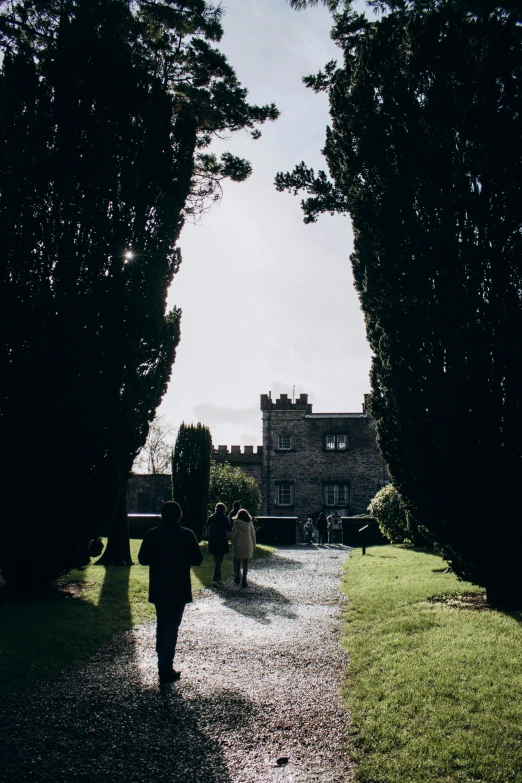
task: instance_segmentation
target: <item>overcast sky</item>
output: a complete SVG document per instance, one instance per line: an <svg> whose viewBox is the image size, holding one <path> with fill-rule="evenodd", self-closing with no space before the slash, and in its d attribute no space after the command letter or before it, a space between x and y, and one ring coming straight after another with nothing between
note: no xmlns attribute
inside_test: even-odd
<svg viewBox="0 0 522 783"><path fill-rule="evenodd" d="M225 0L224 36L221 45L254 103L275 102L282 114L278 121L261 127L262 137L255 142L245 134L234 135L225 148L250 160L255 170L245 184L226 183L223 199L198 225L186 225L179 240L184 261L169 294L169 307L175 304L183 310L181 338L169 388L158 412L177 428L181 422L201 421L210 427L214 444L257 444L261 442L260 393L299 393L308 393L315 412L360 411L364 393L369 391L370 352L365 337L363 318L355 291L349 260L353 242L350 218L323 216L317 225L304 225L298 197L277 193L273 184L275 173L290 170L302 160L317 169L325 166L320 151L329 119L327 98L303 87L301 78L320 69L328 61L341 55L330 39L331 17L323 7L297 13L283 0Z"/></svg>

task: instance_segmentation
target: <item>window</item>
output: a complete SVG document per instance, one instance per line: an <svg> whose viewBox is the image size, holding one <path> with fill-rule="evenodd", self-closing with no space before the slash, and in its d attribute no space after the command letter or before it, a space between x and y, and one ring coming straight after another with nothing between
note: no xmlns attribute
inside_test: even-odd
<svg viewBox="0 0 522 783"><path fill-rule="evenodd" d="M278 450L291 450L292 446L292 442L291 435L287 434L282 434L278 436Z"/></svg>
<svg viewBox="0 0 522 783"><path fill-rule="evenodd" d="M326 506L343 508L347 506L348 502L348 488L346 484L327 484L324 488L324 501Z"/></svg>
<svg viewBox="0 0 522 783"><path fill-rule="evenodd" d="M293 486L291 482L282 482L277 485L277 506L291 506L293 502Z"/></svg>
<svg viewBox="0 0 522 783"><path fill-rule="evenodd" d="M336 450L343 451L347 449L347 438L346 434L325 434L325 447L327 451L332 451Z"/></svg>
<svg viewBox="0 0 522 783"><path fill-rule="evenodd" d="M335 506L335 492L336 486L334 485L327 485L326 488L326 505L331 506Z"/></svg>

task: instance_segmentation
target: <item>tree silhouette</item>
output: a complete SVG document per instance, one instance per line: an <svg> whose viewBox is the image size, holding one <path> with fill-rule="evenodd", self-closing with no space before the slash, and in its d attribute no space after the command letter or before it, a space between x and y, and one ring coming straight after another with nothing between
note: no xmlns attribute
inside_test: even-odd
<svg viewBox="0 0 522 783"><path fill-rule="evenodd" d="M206 523L209 495L212 443L210 431L206 426L200 423L196 425L182 423L179 429L172 458L172 483L173 499L181 506L183 513L183 519L182 524L192 529L200 541Z"/></svg>
<svg viewBox="0 0 522 783"><path fill-rule="evenodd" d="M0 5L0 44L5 52L0 78L0 227L1 233L0 324L4 338L0 350L0 446L3 468L0 472L0 569L10 584L44 583L71 567L88 561L88 543L109 521L109 546L104 555L105 563L130 564L125 506L126 483L134 458L147 437L149 424L166 389L180 333L180 312L176 307L166 314L166 294L181 261L177 242L186 213L200 210L218 194L221 178L243 179L250 173L249 163L225 153L219 160L204 151L216 132L246 128L257 136L256 123L277 117L275 106L250 106L230 64L212 44L222 36L221 11L202 0L132 2L128 0L28 0ZM28 487L24 465L27 441L31 444L40 461Z"/></svg>
<svg viewBox="0 0 522 783"><path fill-rule="evenodd" d="M486 587L490 603L503 607L522 605L522 577L514 556L522 541L517 509L517 479L522 456L522 368L518 354L518 339L522 326L522 146L521 35L514 5L434 1L387 3L389 13L374 21L348 10L335 18L334 37L343 50L344 68L330 62L322 73L305 80L311 88L329 92L333 127L328 129L325 151L332 179L301 164L292 174L278 175L277 187L309 192L303 208L309 222L325 211L350 212L355 240L352 265L373 353L371 409L377 423L379 444L394 483L412 517L427 528L458 575Z"/></svg>

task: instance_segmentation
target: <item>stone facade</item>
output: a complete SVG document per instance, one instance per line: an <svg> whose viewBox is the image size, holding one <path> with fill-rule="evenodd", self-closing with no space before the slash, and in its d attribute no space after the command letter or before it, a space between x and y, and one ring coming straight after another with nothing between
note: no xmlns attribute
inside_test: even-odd
<svg viewBox="0 0 522 783"><path fill-rule="evenodd" d="M272 400L269 395L261 395L261 407L263 423L263 476L262 481L263 515L296 515L303 521L310 516L315 520L320 511L341 516L355 515L365 512L370 501L378 490L390 480L376 443L375 422L366 410L366 401L360 413L313 413L307 394L302 394L294 403L283 393L278 400Z"/></svg>
<svg viewBox="0 0 522 783"><path fill-rule="evenodd" d="M368 504L378 490L390 480L376 443L375 422L367 411L365 401L361 413L313 413L307 394L303 394L294 402L283 394L276 401L268 395L261 395L262 427L263 446L258 447L255 453L252 446L245 446L242 453L240 446L232 446L230 451L224 446L219 446L213 458L240 467L257 480L262 492L262 514L266 516L297 516L303 521L311 515L315 520L320 511L341 516L349 516L366 512Z"/></svg>

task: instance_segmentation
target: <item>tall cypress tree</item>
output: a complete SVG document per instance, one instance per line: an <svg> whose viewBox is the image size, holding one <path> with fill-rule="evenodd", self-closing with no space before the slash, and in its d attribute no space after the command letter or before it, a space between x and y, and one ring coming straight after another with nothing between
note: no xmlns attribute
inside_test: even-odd
<svg viewBox="0 0 522 783"><path fill-rule="evenodd" d="M180 311L165 312L167 291L181 261L177 242L186 212L200 209L204 200L215 196L221 178L245 179L250 164L225 153L219 161L204 151L214 132L247 128L256 136L255 124L278 116L275 107L253 107L224 56L211 45L221 37L220 11L202 0L135 2L128 0L25 0L0 6L0 43L6 52L0 75L0 254L0 325L3 337L0 356L0 504L0 569L10 584L44 583L87 558L88 543L109 520L110 542L106 563L130 563L124 499L127 476L167 385L179 338ZM28 493L24 459L28 442L41 458Z"/></svg>
<svg viewBox="0 0 522 783"><path fill-rule="evenodd" d="M278 188L305 189L311 195L304 203L307 221L314 220L321 211L350 211L355 239L352 265L373 353L371 408L377 422L379 443L394 482L413 517L426 527L458 575L486 587L490 603L502 606L522 606L522 576L514 555L522 543L517 507L517 480L522 458L522 368L518 354L518 338L522 329L522 85L522 31L514 4L436 1L388 3L388 14L374 21L346 10L335 18L334 36L344 53L344 68L331 62L322 73L305 81L314 89L329 91L332 121L324 148L333 182L322 172L317 176L303 164L290 175L278 175Z"/></svg>
<svg viewBox="0 0 522 783"><path fill-rule="evenodd" d="M208 427L200 423L196 425L182 423L180 427L176 441L172 459L172 479L173 499L180 504L183 512L183 524L192 529L200 541L207 518L207 512L209 500L210 472L212 445L211 435Z"/></svg>

